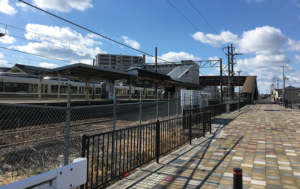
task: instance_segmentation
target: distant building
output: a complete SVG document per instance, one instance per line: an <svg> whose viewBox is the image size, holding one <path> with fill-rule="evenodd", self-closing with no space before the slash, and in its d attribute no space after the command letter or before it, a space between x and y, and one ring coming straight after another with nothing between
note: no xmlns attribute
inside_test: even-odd
<svg viewBox="0 0 300 189"><path fill-rule="evenodd" d="M289 86L285 88L285 99L289 101L290 102L300 102L300 88L292 87L294 86ZM272 97L276 99L275 100L278 98L281 102L282 98L283 100L282 89L275 89L274 88Z"/></svg>
<svg viewBox="0 0 300 189"><path fill-rule="evenodd" d="M125 55L119 54L121 55L105 54L98 54L97 56L96 54L95 66L111 69L118 70L122 70L124 71L134 66L136 67L143 66L145 62L145 57L143 56L131 56Z"/></svg>
<svg viewBox="0 0 300 189"><path fill-rule="evenodd" d="M0 67L0 72L6 72L10 70L10 68L6 67Z"/></svg>

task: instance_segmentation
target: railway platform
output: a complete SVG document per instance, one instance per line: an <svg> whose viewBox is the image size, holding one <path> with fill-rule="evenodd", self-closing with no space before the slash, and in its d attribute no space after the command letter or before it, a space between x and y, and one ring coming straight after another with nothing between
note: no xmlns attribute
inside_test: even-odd
<svg viewBox="0 0 300 189"><path fill-rule="evenodd" d="M261 188L300 188L300 113L296 111L287 110L275 104L257 104L255 105L249 105L238 111L217 117L212 121L213 133L197 140L194 140L192 145L187 145L175 151L161 159L159 164L154 163L140 169L126 178L109 187L112 188L152 188L156 189L165 188L222 188L220 189L232 188L233 184L233 168L243 168L243 189L252 188L258 189Z"/></svg>

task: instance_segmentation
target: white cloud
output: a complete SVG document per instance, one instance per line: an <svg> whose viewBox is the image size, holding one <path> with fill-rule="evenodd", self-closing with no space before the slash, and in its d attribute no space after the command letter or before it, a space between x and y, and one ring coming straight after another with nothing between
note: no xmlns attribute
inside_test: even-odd
<svg viewBox="0 0 300 189"><path fill-rule="evenodd" d="M184 52L169 52L165 54L162 54L164 55L157 57L166 61L171 62L179 62L185 60L191 60L198 61L202 59L191 54ZM146 62L149 63L153 63L155 62L155 58L153 57L148 57L147 55L146 60ZM159 62L163 63L163 61L158 59L158 63Z"/></svg>
<svg viewBox="0 0 300 189"><path fill-rule="evenodd" d="M17 12L10 4L9 6L8 0L0 0L0 12L5 13L3 14L13 15L17 13Z"/></svg>
<svg viewBox="0 0 300 189"><path fill-rule="evenodd" d="M295 55L295 56L297 63L300 63L300 55Z"/></svg>
<svg viewBox="0 0 300 189"><path fill-rule="evenodd" d="M296 41L291 39L288 40L289 50L294 51L300 51L300 41Z"/></svg>
<svg viewBox="0 0 300 189"><path fill-rule="evenodd" d="M213 46L219 47L224 44L229 43L233 43L237 45L237 51L244 53L263 53L263 51L269 51L276 50L280 48L289 42L289 39L283 34L282 34L281 30L273 27L268 26L258 27L253 30L243 32L241 38L237 37L239 36L228 31L222 31L220 35L208 34L204 34L203 32L199 32L195 33L192 37L196 40L206 44L209 44Z"/></svg>
<svg viewBox="0 0 300 189"><path fill-rule="evenodd" d="M122 36L122 38L124 41L124 43L132 47L132 48L139 49L142 47L140 45L139 42L136 41L131 39L130 38L126 36Z"/></svg>
<svg viewBox="0 0 300 189"><path fill-rule="evenodd" d="M238 41L239 39L237 35L233 34L229 31L222 31L220 35L210 34L205 34L202 32L198 32L192 35L192 37L196 40L206 44L209 44L216 47L219 47L224 44L232 42L234 43Z"/></svg>
<svg viewBox="0 0 300 189"><path fill-rule="evenodd" d="M21 10L27 11L28 6L25 4L21 2L16 2L18 3L15 3L17 7L19 7L23 9Z"/></svg>
<svg viewBox="0 0 300 189"><path fill-rule="evenodd" d="M220 58L216 56L212 57L209 57L208 61L209 60L220 60Z"/></svg>
<svg viewBox="0 0 300 189"><path fill-rule="evenodd" d="M69 12L73 9L80 10L78 11L83 11L89 8L91 8L94 6L91 4L91 0L50 0L31 0L35 3L34 4L41 8L45 9L58 11L61 12Z"/></svg>
<svg viewBox="0 0 300 189"><path fill-rule="evenodd" d="M249 53L253 52L255 53L259 53L259 51L274 50L275 50L281 47L288 42L288 38L283 34L282 34L281 30L273 27L268 26L264 26L262 27L258 27L253 30L251 30L243 32L242 37L237 44L239 52L245 53Z"/></svg>
<svg viewBox="0 0 300 189"><path fill-rule="evenodd" d="M40 67L49 68L53 68L60 67L56 64L50 63L44 62L39 64Z"/></svg>
<svg viewBox="0 0 300 189"><path fill-rule="evenodd" d="M3 55L3 54L0 53L0 66L2 63L2 65L7 64L7 61L3 60L1 60L1 58L5 57Z"/></svg>
<svg viewBox="0 0 300 189"><path fill-rule="evenodd" d="M16 41L15 38L7 35L6 35L2 37L0 37L0 43L11 44L15 42ZM0 32L3 33L5 33L5 29L4 28L0 28ZM9 32L10 31L6 30L6 34L9 34Z"/></svg>
<svg viewBox="0 0 300 189"><path fill-rule="evenodd" d="M29 32L25 34L25 37L30 40L32 39L36 40L40 40L44 42L50 42L62 45L65 44L69 45L67 42L69 42L75 44L88 46L92 46L96 44L102 44L101 42L95 41L91 39L91 35L89 34L85 37L81 34L67 27L49 26L45 25L33 24L27 24L26 26L26 30L29 31L33 31L36 33L42 33L44 36L37 35L33 33ZM67 41L66 43L62 42L63 41ZM53 38L45 37L49 36ZM60 39L56 40L52 38Z"/></svg>
<svg viewBox="0 0 300 189"><path fill-rule="evenodd" d="M66 27L61 28L56 26L55 27L51 26L42 25L34 24L27 24L26 29L28 31L34 31L37 33L43 33L44 36L34 34L29 32L25 34L26 39L40 41L38 42L30 42L25 45L12 47L12 48L31 53L54 58L78 63L79 62L91 64L96 55L99 53L107 53L96 46L103 43L93 40L94 36L88 34L84 36L76 31ZM48 36L54 37L52 38L46 36Z"/></svg>

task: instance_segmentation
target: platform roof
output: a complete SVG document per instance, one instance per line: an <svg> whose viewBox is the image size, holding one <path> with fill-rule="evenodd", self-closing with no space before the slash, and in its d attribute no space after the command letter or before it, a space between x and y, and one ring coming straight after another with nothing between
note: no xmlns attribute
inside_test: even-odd
<svg viewBox="0 0 300 189"><path fill-rule="evenodd" d="M110 69L104 68L102 68L95 66L79 63L75 64L74 64L56 68L52 70L57 74L62 74L60 75L65 77L82 78L97 78L107 80L113 80L126 79L132 76L137 76L137 74L133 73L128 73L123 71Z"/></svg>
<svg viewBox="0 0 300 189"><path fill-rule="evenodd" d="M173 84L184 85L191 88L201 88L201 85L175 80L173 80L170 76L153 72L148 70L138 69L138 68L127 71L123 71L99 67L85 64L81 63L76 63L78 64L73 64L52 69L23 65L16 64L11 70L19 73L30 75L39 75L56 76L60 75L61 77L81 79L85 79L90 78L102 80L111 80L109 81L124 79L129 79L130 77L138 79L142 81L156 82L160 84Z"/></svg>
<svg viewBox="0 0 300 189"><path fill-rule="evenodd" d="M51 75L52 73L52 69L45 68L33 66L24 65L18 64L16 64L7 72L12 73L18 73L30 75L37 75L42 74Z"/></svg>

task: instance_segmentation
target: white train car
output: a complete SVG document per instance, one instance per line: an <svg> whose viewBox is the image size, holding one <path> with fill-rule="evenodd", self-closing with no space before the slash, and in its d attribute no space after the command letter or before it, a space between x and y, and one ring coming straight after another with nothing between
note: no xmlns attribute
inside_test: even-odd
<svg viewBox="0 0 300 189"><path fill-rule="evenodd" d="M139 99L141 91L142 91L143 99L155 99L156 97L155 89L153 88L145 88L145 91L143 87L133 87L134 89L134 93L131 93L132 98L135 99ZM116 86L116 98L126 98L128 99L130 93L129 88L129 86ZM162 91L161 89L157 89L159 97L160 97Z"/></svg>
<svg viewBox="0 0 300 189"><path fill-rule="evenodd" d="M0 99L37 99L38 94L38 90L39 78L37 77L20 74L15 74L4 72L0 74ZM42 80L41 89L42 99L53 99L57 98L59 91L61 98L66 98L67 92L68 84L72 84L71 91L72 98L85 98L85 92L86 94L85 86L85 82L78 82L67 80L69 79L62 78L59 85L58 78L52 77L44 77ZM100 98L101 92L101 84L97 83L90 83L89 93L91 97L94 89L94 96ZM60 84L60 90L58 89Z"/></svg>

